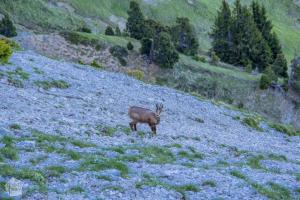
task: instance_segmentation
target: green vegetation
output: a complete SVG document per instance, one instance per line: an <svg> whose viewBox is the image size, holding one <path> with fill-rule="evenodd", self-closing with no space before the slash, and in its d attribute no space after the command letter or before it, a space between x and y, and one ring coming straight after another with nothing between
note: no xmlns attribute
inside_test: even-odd
<svg viewBox="0 0 300 200"><path fill-rule="evenodd" d="M271 127L278 131L288 135L289 136L300 136L300 130L298 129L296 129L292 126L282 124L278 124L273 123L269 124L270 126Z"/></svg>
<svg viewBox="0 0 300 200"><path fill-rule="evenodd" d="M62 166L50 166L46 168L47 172L47 176L50 177L58 177L62 174L66 172L66 169Z"/></svg>
<svg viewBox="0 0 300 200"><path fill-rule="evenodd" d="M128 75L133 77L139 80L143 80L145 75L143 71L139 70L128 70L127 73Z"/></svg>
<svg viewBox="0 0 300 200"><path fill-rule="evenodd" d="M101 64L100 63L99 65L95 59L90 65L95 68L98 69L102 69L103 68Z"/></svg>
<svg viewBox="0 0 300 200"><path fill-rule="evenodd" d="M300 181L300 173L296 174L296 179L299 183Z"/></svg>
<svg viewBox="0 0 300 200"><path fill-rule="evenodd" d="M262 169L262 166L260 165L260 161L265 158L261 155L257 155L259 156L253 156L249 158L247 163L251 168L256 169Z"/></svg>
<svg viewBox="0 0 300 200"><path fill-rule="evenodd" d="M296 58L296 57L292 60L291 69L292 73L291 74L292 76L290 78L291 85L294 90L299 93L300 93L300 57Z"/></svg>
<svg viewBox="0 0 300 200"><path fill-rule="evenodd" d="M128 52L126 48L119 45L114 45L116 46L111 47L109 50L112 55L117 58L122 66L126 66L127 64L126 57L128 56Z"/></svg>
<svg viewBox="0 0 300 200"><path fill-rule="evenodd" d="M184 54L193 56L197 54L198 52L199 47L199 43L196 34L195 29L188 18L184 18L182 17L176 19L176 25L171 28L171 31L172 39L176 48L179 52ZM184 36L184 37L181 36L185 35Z"/></svg>
<svg viewBox="0 0 300 200"><path fill-rule="evenodd" d="M80 186L73 186L72 189L71 187L69 191L72 193L82 193L86 191Z"/></svg>
<svg viewBox="0 0 300 200"><path fill-rule="evenodd" d="M182 185L171 185L167 183L160 181L158 178L154 177L149 176L151 175L145 174L143 176L143 180L139 182L136 183L136 188L140 189L143 186L157 187L159 186L164 188L168 190L172 190L176 191L180 193L184 196L186 191L199 192L200 190L198 187L198 186L192 184Z"/></svg>
<svg viewBox="0 0 300 200"><path fill-rule="evenodd" d="M0 64L4 64L8 63L9 59L13 52L12 53L12 49L11 46L5 41L7 40L1 39L0 40Z"/></svg>
<svg viewBox="0 0 300 200"><path fill-rule="evenodd" d="M107 26L106 30L105 31L105 35L110 35L111 36L115 35L115 34L111 26Z"/></svg>
<svg viewBox="0 0 300 200"><path fill-rule="evenodd" d="M35 84L39 87L43 88L44 90L48 90L52 88L66 89L70 87L70 84L69 84L63 80L51 80L49 81L35 81Z"/></svg>
<svg viewBox="0 0 300 200"><path fill-rule="evenodd" d="M291 199L291 195L289 191L289 190L282 186L278 184L270 182L268 185L270 186L268 187L266 187L262 185L256 183L252 183L251 186L255 189L261 194L267 197L272 200L280 200L282 199L289 200Z"/></svg>
<svg viewBox="0 0 300 200"><path fill-rule="evenodd" d="M12 130L21 130L21 126L18 124L12 124L8 127Z"/></svg>
<svg viewBox="0 0 300 200"><path fill-rule="evenodd" d="M128 50L131 51L135 48L134 47L132 43L130 42L128 42L127 47Z"/></svg>
<svg viewBox="0 0 300 200"><path fill-rule="evenodd" d="M175 161L176 159L175 157L169 149L165 147L151 146L147 146L149 147L138 147L137 149L142 153L142 157L148 162L152 164L162 164L171 163Z"/></svg>
<svg viewBox="0 0 300 200"><path fill-rule="evenodd" d="M216 187L216 183L215 182L211 180L206 180L208 181L204 181L202 184L202 186Z"/></svg>
<svg viewBox="0 0 300 200"><path fill-rule="evenodd" d="M249 116L250 117L245 117L243 120L243 124L245 124L245 125L257 130L258 131L262 132L264 130L260 127L260 123L259 119Z"/></svg>
<svg viewBox="0 0 300 200"><path fill-rule="evenodd" d="M129 171L128 167L124 163L114 159L109 159L96 156L87 156L89 157L85 157L83 162L80 165L80 170L85 171L89 170L92 171L100 171L110 169L116 169L120 171L122 177L125 178L128 176Z"/></svg>
<svg viewBox="0 0 300 200"><path fill-rule="evenodd" d="M246 180L247 178L245 175L238 171L231 171L230 173L231 175L236 177L240 179Z"/></svg>
<svg viewBox="0 0 300 200"><path fill-rule="evenodd" d="M8 37L13 37L17 35L16 29L8 14L5 14L1 21L0 22L0 34L5 36Z"/></svg>

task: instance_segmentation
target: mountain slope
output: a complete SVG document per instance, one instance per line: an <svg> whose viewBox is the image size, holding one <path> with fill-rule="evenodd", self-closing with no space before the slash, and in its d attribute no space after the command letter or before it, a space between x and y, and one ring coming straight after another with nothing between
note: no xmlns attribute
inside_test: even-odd
<svg viewBox="0 0 300 200"><path fill-rule="evenodd" d="M121 74L100 71L87 66L52 60L29 51L15 52L11 59L11 64L0 67L1 72L0 91L1 96L0 113L0 182L6 181L11 177L15 177L25 182L23 199L94 199L95 197L107 199L214 199L218 198L229 199L276 199L279 195L283 199L296 199L299 194L299 187L300 159L300 137L288 137L269 128L265 122L261 122L262 133L241 123L246 118L252 118L257 116L227 109L171 89L146 84ZM131 104L152 108L157 102L162 102L165 107L157 137L151 137L148 126L138 125L139 132L133 134L128 128L129 119L126 111ZM13 153L7 154L7 146Z"/></svg>
<svg viewBox="0 0 300 200"><path fill-rule="evenodd" d="M5 0L0 2L0 7L12 14L17 22L28 27L39 29L39 27L46 29L76 29L86 23L96 32L103 32L107 24L118 25L124 29L127 16L127 11L129 4L129 0L120 1L116 0L107 1L107 0L59 0L45 1L46 0L13 1ZM139 0L146 16L150 18L157 19L166 24L171 24L175 22L176 17L183 16L189 17L196 28L199 38L201 49L208 50L210 46L210 41L208 35L221 2L221 0L174 0L170 1L152 0ZM278 34L283 46L284 52L290 61L300 49L299 25L300 13L300 9L299 5L295 4L293 0L264 0L260 2L266 6L269 16L273 21L274 25L274 29ZM249 3L249 1L244 0L243 3Z"/></svg>

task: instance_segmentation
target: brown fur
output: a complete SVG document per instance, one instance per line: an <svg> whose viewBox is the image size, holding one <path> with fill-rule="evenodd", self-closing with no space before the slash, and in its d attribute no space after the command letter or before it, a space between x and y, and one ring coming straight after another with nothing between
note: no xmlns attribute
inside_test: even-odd
<svg viewBox="0 0 300 200"><path fill-rule="evenodd" d="M157 104L156 107L156 112L154 112L148 109L140 107L134 106L130 107L129 110L128 114L129 116L132 120L133 121L129 124L132 131L137 131L136 125L138 124L136 123L147 123L150 127L154 135L156 135L156 124L157 126L160 122L160 115L162 111L163 107L163 105L161 104Z"/></svg>

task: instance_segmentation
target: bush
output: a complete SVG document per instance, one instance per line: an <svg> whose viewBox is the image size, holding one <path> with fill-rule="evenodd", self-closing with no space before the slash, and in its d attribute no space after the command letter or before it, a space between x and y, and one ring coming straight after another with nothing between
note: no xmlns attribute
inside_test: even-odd
<svg viewBox="0 0 300 200"><path fill-rule="evenodd" d="M118 25L115 30L115 35L117 36L121 36L122 34L120 29Z"/></svg>
<svg viewBox="0 0 300 200"><path fill-rule="evenodd" d="M149 55L151 50L152 42L153 41L149 38L143 38L141 41L141 46L140 53L142 54Z"/></svg>
<svg viewBox="0 0 300 200"><path fill-rule="evenodd" d="M12 49L11 47L4 39L0 39L0 62L3 64L8 63L9 59L13 52L12 53Z"/></svg>
<svg viewBox="0 0 300 200"><path fill-rule="evenodd" d="M132 43L130 42L128 42L127 47L127 49L131 51L132 49L133 51L134 47Z"/></svg>
<svg viewBox="0 0 300 200"><path fill-rule="evenodd" d="M266 74L264 74L261 76L260 83L260 87L259 85L260 89L264 90L267 89L268 89L272 81L271 80Z"/></svg>
<svg viewBox="0 0 300 200"><path fill-rule="evenodd" d="M115 35L113 30L111 26L108 26L105 31L105 35L111 35L111 36Z"/></svg>
<svg viewBox="0 0 300 200"><path fill-rule="evenodd" d="M88 33L92 33L91 29L85 26L84 26L80 28L76 31Z"/></svg>
<svg viewBox="0 0 300 200"><path fill-rule="evenodd" d="M11 18L6 14L5 14L3 19L0 22L0 34L1 34L7 37L13 37L17 35L16 29L14 25L13 26L13 22L9 19Z"/></svg>
<svg viewBox="0 0 300 200"><path fill-rule="evenodd" d="M251 117L247 117L243 119L243 124L247 125L248 126L257 130L258 131L262 132L263 130L260 126L260 122L256 119Z"/></svg>
<svg viewBox="0 0 300 200"><path fill-rule="evenodd" d="M128 75L133 77L139 80L143 80L145 75L143 71L139 70L129 70L127 73Z"/></svg>
<svg viewBox="0 0 300 200"><path fill-rule="evenodd" d="M196 61L205 63L206 62L206 58L201 56L196 55L191 58Z"/></svg>
<svg viewBox="0 0 300 200"><path fill-rule="evenodd" d="M94 68L101 69L103 68L101 64L98 64L96 60L93 60L93 61L90 65L94 67Z"/></svg>
<svg viewBox="0 0 300 200"><path fill-rule="evenodd" d="M220 61L220 59L213 50L211 53L211 63L214 65L218 65Z"/></svg>
<svg viewBox="0 0 300 200"><path fill-rule="evenodd" d="M126 60L123 58L128 56L128 51L126 50L127 49L121 46L117 45L112 47L111 47L109 51L110 51L110 52L114 57L118 58L119 61L122 66L126 66L127 64Z"/></svg>

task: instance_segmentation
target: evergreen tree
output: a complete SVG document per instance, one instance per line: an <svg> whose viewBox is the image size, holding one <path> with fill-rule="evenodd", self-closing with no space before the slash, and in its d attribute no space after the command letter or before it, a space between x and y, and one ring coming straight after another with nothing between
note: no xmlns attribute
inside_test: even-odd
<svg viewBox="0 0 300 200"><path fill-rule="evenodd" d="M105 31L105 35L108 35L113 36L114 34L114 32L111 26L107 26L106 30Z"/></svg>
<svg viewBox="0 0 300 200"><path fill-rule="evenodd" d="M115 30L115 35L117 36L121 36L122 34L120 29L118 25Z"/></svg>
<svg viewBox="0 0 300 200"><path fill-rule="evenodd" d="M276 75L280 77L287 78L288 78L287 70L288 70L287 62L283 54L279 54L276 59L272 66L273 69Z"/></svg>
<svg viewBox="0 0 300 200"><path fill-rule="evenodd" d="M13 37L17 35L16 29L8 14L5 14L3 18L0 22L0 34L1 34L7 37Z"/></svg>
<svg viewBox="0 0 300 200"><path fill-rule="evenodd" d="M149 56L150 54L152 43L152 39L148 38L143 38L141 41L141 48L140 50L141 54L144 54Z"/></svg>
<svg viewBox="0 0 300 200"><path fill-rule="evenodd" d="M171 37L168 33L164 32L160 32L154 39L153 44L153 59L155 63L164 68L172 68L174 64L178 61L179 57L178 53L177 53L175 48L172 42ZM150 53L151 55L151 50Z"/></svg>
<svg viewBox="0 0 300 200"><path fill-rule="evenodd" d="M129 17L128 18L126 26L128 33L129 31L130 37L140 40L144 37L144 30L145 26L144 24L145 20L142 12L140 8L138 3L134 1L131 1L130 4L130 8L127 13Z"/></svg>
<svg viewBox="0 0 300 200"><path fill-rule="evenodd" d="M272 63L276 60L277 56L277 55L282 54L282 48L279 41L277 36L276 33L272 32L273 25L272 24L271 20L269 20L267 16L265 7L264 6L259 4L257 1L253 1L251 6L254 20L256 24L257 27L262 34L263 38L264 38L271 49L272 53Z"/></svg>
<svg viewBox="0 0 300 200"><path fill-rule="evenodd" d="M291 69L290 84L293 89L300 94L300 57L296 58L295 57L292 61Z"/></svg>
<svg viewBox="0 0 300 200"><path fill-rule="evenodd" d="M128 42L127 45L127 49L131 51L132 49L133 51L134 47L132 43L130 42Z"/></svg>
<svg viewBox="0 0 300 200"><path fill-rule="evenodd" d="M230 8L228 3L224 0L222 0L222 5L219 11L210 35L213 39L212 44L212 48L213 50L219 57L223 62L231 63L232 50L231 45L232 47L232 34L231 30L232 22L232 16Z"/></svg>
<svg viewBox="0 0 300 200"><path fill-rule="evenodd" d="M258 68L261 72L270 64L271 58L271 50L267 44L264 40L253 19L252 15L247 7L241 5L239 0L235 1L234 16L234 20L233 25L231 30L233 35L233 55L230 60L232 64L237 64L246 66L249 62L250 59L254 68Z"/></svg>
<svg viewBox="0 0 300 200"><path fill-rule="evenodd" d="M182 53L188 55L196 55L198 52L199 44L195 31L194 27L191 25L188 18L177 18L176 22L177 24L173 27L171 29L171 33L174 44L177 50Z"/></svg>

